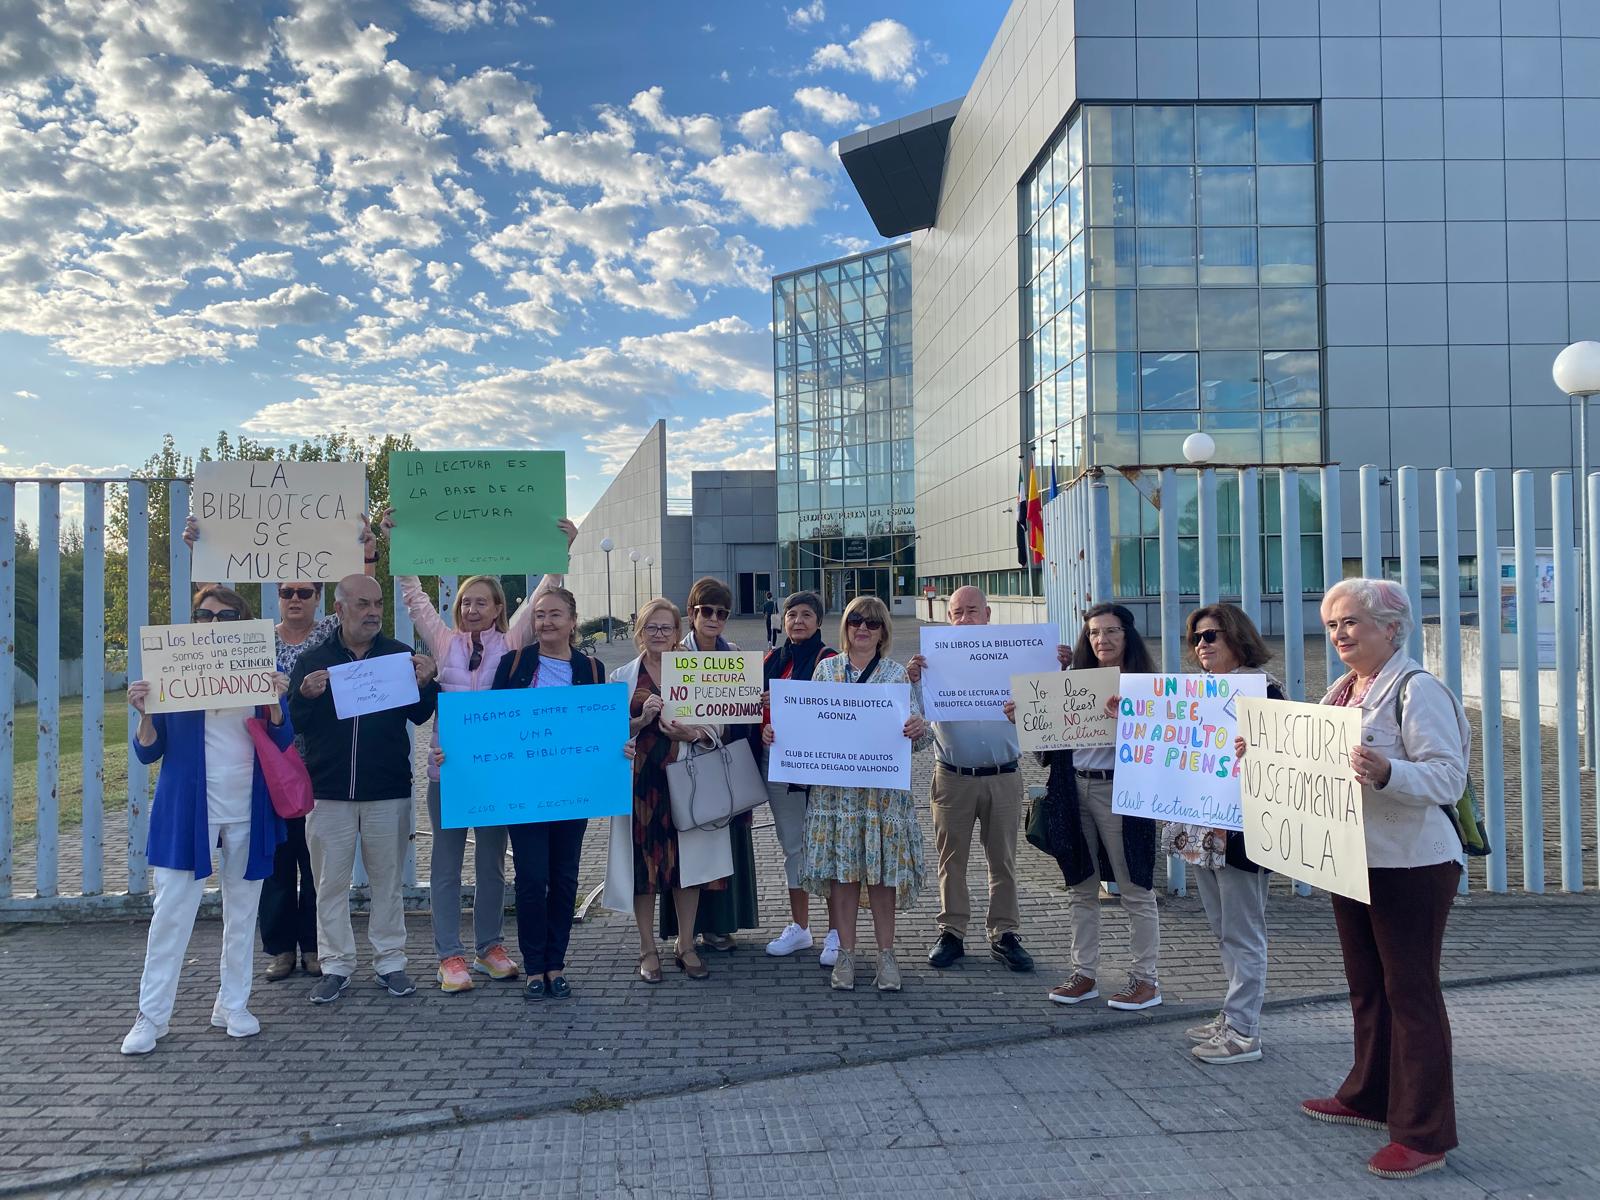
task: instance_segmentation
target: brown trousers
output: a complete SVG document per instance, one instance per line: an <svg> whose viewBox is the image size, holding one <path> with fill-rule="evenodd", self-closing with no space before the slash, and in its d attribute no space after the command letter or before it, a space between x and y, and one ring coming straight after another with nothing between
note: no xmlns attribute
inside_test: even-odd
<svg viewBox="0 0 1600 1200"><path fill-rule="evenodd" d="M985 924L990 943L1019 928L1019 908L1015 869L1018 836L1021 824L1021 776L1015 772L982 777L965 776L936 767L930 796L938 864L941 909L936 920L940 929L965 941L971 916L968 868L975 825L981 825L981 839L988 870L989 895Z"/></svg>
<svg viewBox="0 0 1600 1200"><path fill-rule="evenodd" d="M1332 900L1349 989L1354 1025L1354 1064L1336 1099L1361 1115L1388 1122L1391 1141L1424 1153L1443 1153L1457 1146L1450 1028L1440 981L1441 952L1446 921L1460 878L1460 866L1454 862L1414 868L1370 869L1370 906L1335 895Z"/></svg>

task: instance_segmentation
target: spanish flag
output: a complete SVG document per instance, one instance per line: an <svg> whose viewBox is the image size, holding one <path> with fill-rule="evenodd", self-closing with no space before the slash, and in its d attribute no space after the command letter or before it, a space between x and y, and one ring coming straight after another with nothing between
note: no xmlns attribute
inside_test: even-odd
<svg viewBox="0 0 1600 1200"><path fill-rule="evenodd" d="M1029 486L1027 507L1031 563L1035 565L1042 564L1044 555L1042 512L1042 500L1038 482L1038 473L1036 467L1030 465L1028 474Z"/></svg>

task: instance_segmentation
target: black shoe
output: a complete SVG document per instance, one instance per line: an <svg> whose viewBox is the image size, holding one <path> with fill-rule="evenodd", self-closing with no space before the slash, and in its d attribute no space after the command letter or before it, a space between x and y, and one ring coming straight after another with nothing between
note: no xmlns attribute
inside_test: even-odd
<svg viewBox="0 0 1600 1200"><path fill-rule="evenodd" d="M1015 933L1008 931L990 946L991 957L1005 965L1010 970L1016 972L1031 972L1034 968L1034 959L1026 951Z"/></svg>
<svg viewBox="0 0 1600 1200"><path fill-rule="evenodd" d="M547 981L546 995L552 999L565 999L570 998L573 989L563 976L557 976Z"/></svg>
<svg viewBox="0 0 1600 1200"><path fill-rule="evenodd" d="M930 965L936 969L946 969L964 956L964 944L962 940L948 931L941 931L938 939L927 955Z"/></svg>
<svg viewBox="0 0 1600 1200"><path fill-rule="evenodd" d="M548 995L546 981L542 976L536 975L528 979L524 991L524 999L530 1001L536 1001L544 999Z"/></svg>

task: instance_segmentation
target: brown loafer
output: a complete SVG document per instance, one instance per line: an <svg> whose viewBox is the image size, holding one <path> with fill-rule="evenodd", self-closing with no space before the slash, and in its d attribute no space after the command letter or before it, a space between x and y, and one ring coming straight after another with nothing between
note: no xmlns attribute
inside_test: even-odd
<svg viewBox="0 0 1600 1200"><path fill-rule="evenodd" d="M688 961L681 953L675 956L675 964L690 980L701 981L709 978L711 974L703 959L697 954L695 966L690 966Z"/></svg>
<svg viewBox="0 0 1600 1200"><path fill-rule="evenodd" d="M319 977L323 974L318 954L313 953L304 955L302 961L302 968L306 974L315 977Z"/></svg>
<svg viewBox="0 0 1600 1200"><path fill-rule="evenodd" d="M265 979L270 982L280 981L292 975L296 966L296 954L292 951L272 956L265 973Z"/></svg>
<svg viewBox="0 0 1600 1200"><path fill-rule="evenodd" d="M652 950L640 954L638 973L641 979L648 984L659 984L664 980L659 964L660 960L658 952ZM644 964L646 959L655 958L658 965L653 969L647 969Z"/></svg>

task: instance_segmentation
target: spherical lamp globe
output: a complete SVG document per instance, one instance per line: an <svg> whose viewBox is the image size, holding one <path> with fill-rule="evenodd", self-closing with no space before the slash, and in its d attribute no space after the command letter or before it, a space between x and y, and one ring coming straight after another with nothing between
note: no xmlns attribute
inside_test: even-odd
<svg viewBox="0 0 1600 1200"><path fill-rule="evenodd" d="M1579 341L1568 346L1557 356L1553 364L1552 373L1556 385L1569 396L1584 396L1600 394L1600 341Z"/></svg>
<svg viewBox="0 0 1600 1200"><path fill-rule="evenodd" d="M1186 437L1181 449L1187 462L1196 465L1200 465L1210 461L1214 455L1216 450L1214 439L1204 432L1196 432Z"/></svg>
<svg viewBox="0 0 1600 1200"><path fill-rule="evenodd" d="M614 548L614 541L609 536L602 538L598 547L605 553L609 554Z"/></svg>

